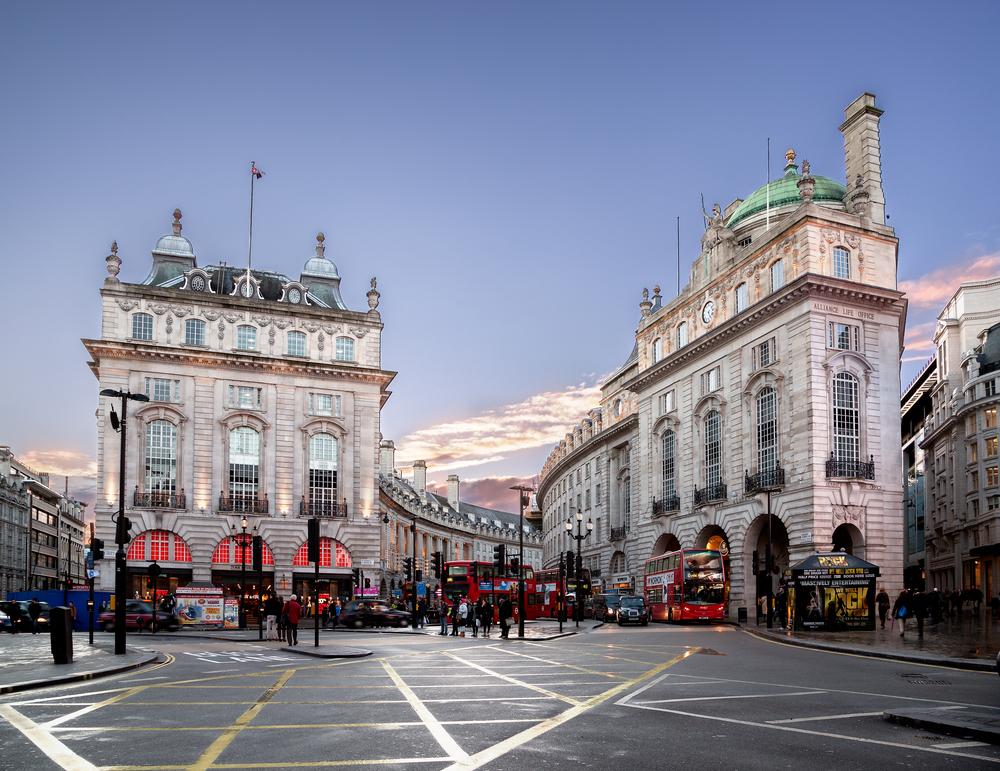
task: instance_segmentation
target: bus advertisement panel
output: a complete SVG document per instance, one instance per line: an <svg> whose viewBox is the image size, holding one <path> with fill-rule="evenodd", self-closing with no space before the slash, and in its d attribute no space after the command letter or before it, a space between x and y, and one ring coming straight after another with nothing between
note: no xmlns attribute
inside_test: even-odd
<svg viewBox="0 0 1000 771"><path fill-rule="evenodd" d="M645 567L645 597L652 619L657 621L720 620L725 618L725 602L728 595L728 582L722 553L714 550L682 550L657 556L647 560Z"/></svg>
<svg viewBox="0 0 1000 771"><path fill-rule="evenodd" d="M443 567L443 595L449 608L458 598L463 597L476 604L481 596L493 604L495 609L494 615L498 620L498 608L501 601L506 597L513 603L516 613L517 605L517 573L508 565L498 570L490 563L466 561L446 562ZM534 619L539 617L539 606L537 602L535 572L526 565L523 569L525 588L525 605L526 619Z"/></svg>

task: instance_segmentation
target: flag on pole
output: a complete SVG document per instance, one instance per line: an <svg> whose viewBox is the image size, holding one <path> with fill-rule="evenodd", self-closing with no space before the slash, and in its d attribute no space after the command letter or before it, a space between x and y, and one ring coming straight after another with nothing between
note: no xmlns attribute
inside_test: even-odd
<svg viewBox="0 0 1000 771"><path fill-rule="evenodd" d="M259 179L266 174L258 170L256 166L252 164L252 173L256 179Z"/></svg>

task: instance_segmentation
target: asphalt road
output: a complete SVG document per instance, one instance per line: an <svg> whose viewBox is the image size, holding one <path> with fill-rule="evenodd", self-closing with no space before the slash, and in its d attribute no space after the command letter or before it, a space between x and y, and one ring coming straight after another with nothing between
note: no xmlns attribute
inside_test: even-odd
<svg viewBox="0 0 1000 771"><path fill-rule="evenodd" d="M732 627L654 627L605 628L583 635L546 642L425 636L351 635L349 644L374 650L372 657L328 662L281 651L277 644L146 638L140 642L164 653L164 664L110 678L0 698L0 764L5 769L136 769L279 769L366 766L430 769L546 769L586 767L605 769L876 769L899 766L920 769L1000 769L1000 747L893 724L883 719L882 711L903 706L1000 713L1000 678L994 675L815 651L761 640Z"/></svg>

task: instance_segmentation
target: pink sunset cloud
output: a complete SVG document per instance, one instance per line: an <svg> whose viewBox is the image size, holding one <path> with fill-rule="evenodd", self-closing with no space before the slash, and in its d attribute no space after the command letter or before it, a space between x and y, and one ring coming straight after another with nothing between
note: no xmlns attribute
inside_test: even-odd
<svg viewBox="0 0 1000 771"><path fill-rule="evenodd" d="M987 279L1000 274L1000 254L990 254L976 257L966 262L947 266L931 272L914 280L899 282L898 288L906 294L912 310L919 312L925 310L939 311L952 296L962 282Z"/></svg>
<svg viewBox="0 0 1000 771"><path fill-rule="evenodd" d="M531 478L523 478L512 476L490 477L478 479L462 480L460 484L460 497L463 502L471 503L486 508L514 513L518 512L519 504L517 493L509 488L516 485L531 486L537 485L537 477ZM447 485L440 485L428 484L428 489L432 492L443 497L447 496Z"/></svg>

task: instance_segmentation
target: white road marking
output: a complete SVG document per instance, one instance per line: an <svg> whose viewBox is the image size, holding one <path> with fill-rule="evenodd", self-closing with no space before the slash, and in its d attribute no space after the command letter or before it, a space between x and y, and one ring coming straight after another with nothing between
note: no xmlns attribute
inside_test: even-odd
<svg viewBox="0 0 1000 771"><path fill-rule="evenodd" d="M132 683L135 682L140 682L152 680L157 680L168 679L167 676L154 676L156 677L137 678L133 678L125 680L122 680L122 682Z"/></svg>
<svg viewBox="0 0 1000 771"><path fill-rule="evenodd" d="M807 717L765 721L770 724L781 724L830 720L877 716L885 714L881 711L879 712L853 713L834 715Z"/></svg>
<svg viewBox="0 0 1000 771"><path fill-rule="evenodd" d="M974 741L965 741L961 742L957 742L944 744L939 744L933 745L938 749L945 749L968 748L984 746L989 746L989 743Z"/></svg>
<svg viewBox="0 0 1000 771"><path fill-rule="evenodd" d="M384 660L381 663L400 691L420 718L426 725L431 734L452 760L462 761L467 759L468 755L457 743L397 673L389 662Z"/></svg>
<svg viewBox="0 0 1000 771"><path fill-rule="evenodd" d="M61 768L65 771L98 771L98 768L75 753L46 731L8 705L1 705L0 710L0 715L21 732L47 756Z"/></svg>
<svg viewBox="0 0 1000 771"><path fill-rule="evenodd" d="M542 687L543 684L531 684L516 680L510 677L488 669L480 665L452 654L452 658L471 667L478 669L483 672L505 681L507 685L511 685L525 688L536 691L550 697L564 701L572 705L577 706L582 703L578 700L570 697L559 694ZM574 683L574 685L591 684L599 684L604 685L607 683ZM495 687L502 684L492 684L491 687ZM420 687L436 687L434 686L417 686Z"/></svg>
<svg viewBox="0 0 1000 771"><path fill-rule="evenodd" d="M641 704L630 703L625 706L637 709L642 709L689 717L748 726L817 736L847 741L899 748L909 751L920 751L975 759L982 762L1000 763L1000 758L993 758L985 756L963 753L931 746L923 746L849 736L841 733L831 733L805 729L784 725L778 725L698 713L693 713Z"/></svg>
<svg viewBox="0 0 1000 771"><path fill-rule="evenodd" d="M147 686L139 686L134 688L120 692L116 695L105 700L82 708L45 723L42 727L48 729L59 725L63 723L94 711L106 706L109 706L123 699L141 693Z"/></svg>
<svg viewBox="0 0 1000 771"><path fill-rule="evenodd" d="M717 700L751 699L762 698L777 698L820 694L827 692L820 690L815 691L808 691L785 693L738 695L717 696L709 697L695 697L657 700L638 702L632 702L635 704L655 704Z"/></svg>

